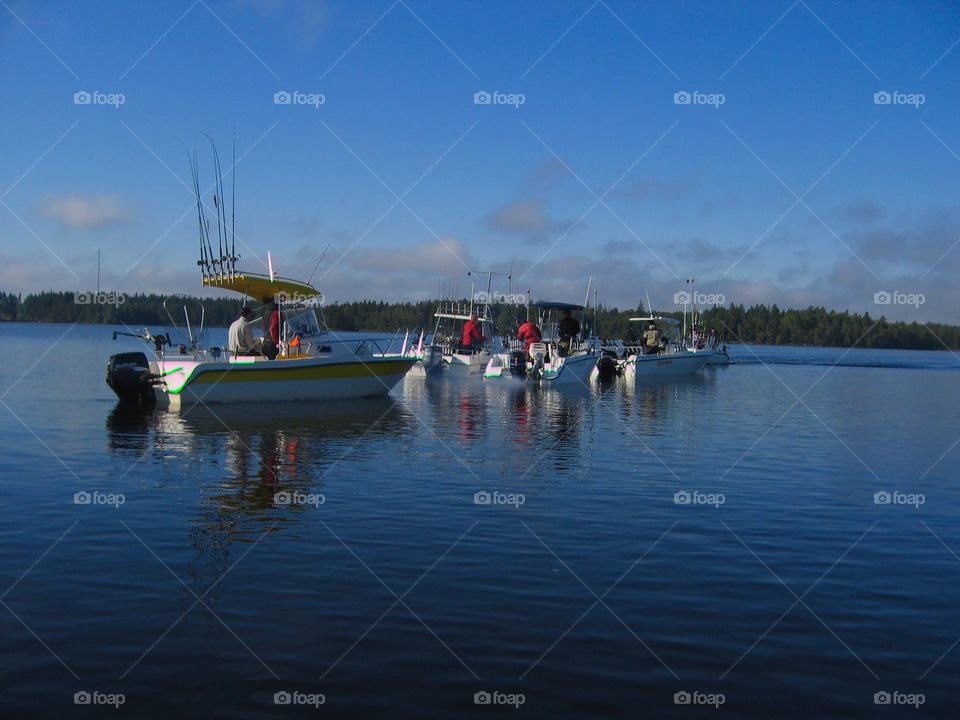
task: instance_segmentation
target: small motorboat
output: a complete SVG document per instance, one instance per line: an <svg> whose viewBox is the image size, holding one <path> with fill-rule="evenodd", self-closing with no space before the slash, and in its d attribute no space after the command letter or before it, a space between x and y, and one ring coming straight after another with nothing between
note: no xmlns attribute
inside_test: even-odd
<svg viewBox="0 0 960 720"><path fill-rule="evenodd" d="M641 323L645 329L656 329L660 339L657 347L649 347L642 343L630 344L625 347L625 358L622 362L624 378L628 380L655 379L682 376L692 376L701 372L710 359L712 353L707 351L690 352L681 344L677 343L674 336L679 325L678 320L657 316L630 318L630 322Z"/></svg>
<svg viewBox="0 0 960 720"><path fill-rule="evenodd" d="M144 407L156 404L175 406L235 402L284 403L299 400L310 401L385 396L418 360L403 353L384 352L376 338L340 338L317 318L317 311L323 295L308 283L277 276L268 251L268 275L237 270L236 237L231 222L228 226L222 179L218 176L212 204L216 211L218 255L214 255L209 222L200 190L196 158L191 161L200 230L199 261L203 286L234 292L244 297L242 305L262 303L274 307L276 330L259 342L258 349L241 355L220 347L203 347L203 307L196 332L184 307L188 341L174 346L168 334L114 332L114 340L119 335L133 335L152 345L152 360L143 351L116 354L109 358L106 381L122 403ZM220 161L214 146L214 166L219 176Z"/></svg>
<svg viewBox="0 0 960 720"><path fill-rule="evenodd" d="M487 364L484 377L490 379L509 377L535 381L551 385L568 385L587 386L596 368L600 356L596 342L591 339L584 340L579 332L574 336L563 333L560 313L584 312L584 306L567 303L545 301L529 304L528 309L528 319L532 309L535 313L542 336L541 342L532 342L526 350L524 341L514 339L508 347L493 355Z"/></svg>
<svg viewBox="0 0 960 720"><path fill-rule="evenodd" d="M418 360L406 354L385 352L376 338L340 338L318 321L315 309L302 299L320 295L311 286L296 281L246 273L236 273L228 276L204 278L204 285L230 290L251 298L296 297L298 301L277 303L283 320L279 346L273 359L263 355L236 355L220 347L201 347L202 324L196 334L188 325L189 341L174 347L168 335L155 335L145 331L136 335L152 346L154 358L149 360L145 352L131 352L112 355L108 363L107 381L122 403L149 406L156 404L175 407L186 405L237 402L285 402L301 400L351 399L386 395ZM118 331L113 335L130 335Z"/></svg>

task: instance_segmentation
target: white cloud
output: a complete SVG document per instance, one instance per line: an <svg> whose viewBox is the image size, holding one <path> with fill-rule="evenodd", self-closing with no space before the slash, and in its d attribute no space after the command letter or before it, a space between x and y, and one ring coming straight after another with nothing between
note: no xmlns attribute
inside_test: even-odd
<svg viewBox="0 0 960 720"><path fill-rule="evenodd" d="M494 230L526 238L533 243L545 242L552 237L566 231L574 224L570 221L556 220L549 217L546 212L544 200L536 198L527 200L519 200L501 206L487 218L487 225Z"/></svg>
<svg viewBox="0 0 960 720"><path fill-rule="evenodd" d="M76 193L62 195L50 196L43 203L40 209L45 216L57 220L67 228L77 230L98 230L125 223L131 219L130 211L118 196L105 194L87 195Z"/></svg>

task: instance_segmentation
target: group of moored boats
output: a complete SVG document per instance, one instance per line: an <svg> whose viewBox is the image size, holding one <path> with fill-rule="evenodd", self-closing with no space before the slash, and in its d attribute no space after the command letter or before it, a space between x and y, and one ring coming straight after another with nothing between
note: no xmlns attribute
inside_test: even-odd
<svg viewBox="0 0 960 720"><path fill-rule="evenodd" d="M581 386L622 376L625 382L696 375L707 365L729 363L726 347L694 331L688 339L679 335L677 320L658 316L630 318L645 329L641 338L606 341L583 329L579 319L586 312L583 305L544 301L527 303L520 332L496 332L489 305L464 301L442 303L434 314L437 323L432 335L421 331L414 341L408 332L398 349L399 338L341 336L327 327L317 313L318 292L310 284L276 276L237 271L229 255L215 268L208 268L202 257L203 285L239 293L248 302L274 306L281 319L275 352L237 352L220 346L204 346L202 308L198 325L191 325L189 308L183 307L186 337L175 343L168 334L113 332L139 338L148 344L152 358L142 351L118 353L109 358L106 381L123 403L145 407L240 402L346 399L386 395L403 377L480 377L489 382L518 380L549 386Z"/></svg>
<svg viewBox="0 0 960 720"><path fill-rule="evenodd" d="M231 327L231 347L206 346L203 340L203 310L192 318L186 306L183 312L186 336L174 344L168 333L114 331L113 336L126 335L144 340L152 357L141 351L117 353L109 357L106 381L122 403L143 407L239 402L346 399L386 395L408 373L430 378L446 375L480 376L491 382L513 378L553 386L576 386L621 375L627 380L697 375L708 364L729 363L725 348L719 348L715 338L677 333L677 321L653 316L630 319L644 326L643 338L606 342L580 326L586 306L559 302L526 302L524 323L509 333L495 332L490 305L471 302L442 303L435 314L437 325L432 334L421 333L413 344L408 334L397 351L382 337L340 337L316 315L321 294L308 283L277 276L268 252L268 274L238 271L234 228L227 221L222 179L218 177L213 202L216 212L216 253L193 159L192 163L200 232L199 265L204 286L234 292L244 296L243 323L250 315L249 304L267 307L270 340L266 333L255 349L234 343ZM214 148L215 167L219 169L219 159ZM168 310L171 325L178 325Z"/></svg>
<svg viewBox="0 0 960 720"><path fill-rule="evenodd" d="M630 318L630 322L640 324L644 332L638 340L632 337L616 341L603 340L583 330L575 315L585 313L586 306L560 302L540 301L526 304L526 322L517 321L518 327L533 322L539 335L533 342L523 340L518 334L495 332L489 306L462 302L441 303L435 314L437 324L428 342L423 333L407 352L418 360L411 373L434 378L447 373L455 375L483 375L485 379L518 378L549 384L583 384L596 380L606 380L622 375L629 381L638 378L660 378L697 375L705 366L729 364L729 356L725 346L721 346L717 338L695 330L687 337L680 337L678 320L660 316ZM482 343L468 343L460 328L474 321L481 329ZM573 320L574 331L564 331L564 318Z"/></svg>

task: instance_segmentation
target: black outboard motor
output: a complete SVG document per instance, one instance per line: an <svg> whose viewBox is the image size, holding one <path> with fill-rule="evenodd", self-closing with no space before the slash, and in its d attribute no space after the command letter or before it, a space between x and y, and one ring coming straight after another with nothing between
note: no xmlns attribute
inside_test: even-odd
<svg viewBox="0 0 960 720"><path fill-rule="evenodd" d="M107 384L112 389L123 404L145 408L152 407L155 401L153 386L154 375L152 374L145 354L141 352L130 352L113 355L109 358L106 377Z"/></svg>
<svg viewBox="0 0 960 720"><path fill-rule="evenodd" d="M527 359L526 352L522 350L512 350L509 355L509 370L511 375L515 377L526 377L527 373Z"/></svg>
<svg viewBox="0 0 960 720"><path fill-rule="evenodd" d="M608 383L612 381L617 374L619 367L616 357L611 351L603 350L598 360L597 367L599 375L599 379L601 383Z"/></svg>

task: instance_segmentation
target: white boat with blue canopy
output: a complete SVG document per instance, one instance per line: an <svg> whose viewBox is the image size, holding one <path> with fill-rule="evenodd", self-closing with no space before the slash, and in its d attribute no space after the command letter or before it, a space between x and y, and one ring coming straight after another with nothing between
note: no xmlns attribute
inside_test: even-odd
<svg viewBox="0 0 960 720"><path fill-rule="evenodd" d="M494 355L487 364L484 376L489 379L512 377L554 385L587 385L596 366L599 355L598 343L592 338L585 338L582 326L576 334L565 334L560 327L562 314L568 312L582 314L585 309L583 305L551 301L540 301L528 305L527 318L533 316L541 332L542 341L531 343L528 348L523 340L511 339L510 345Z"/></svg>

